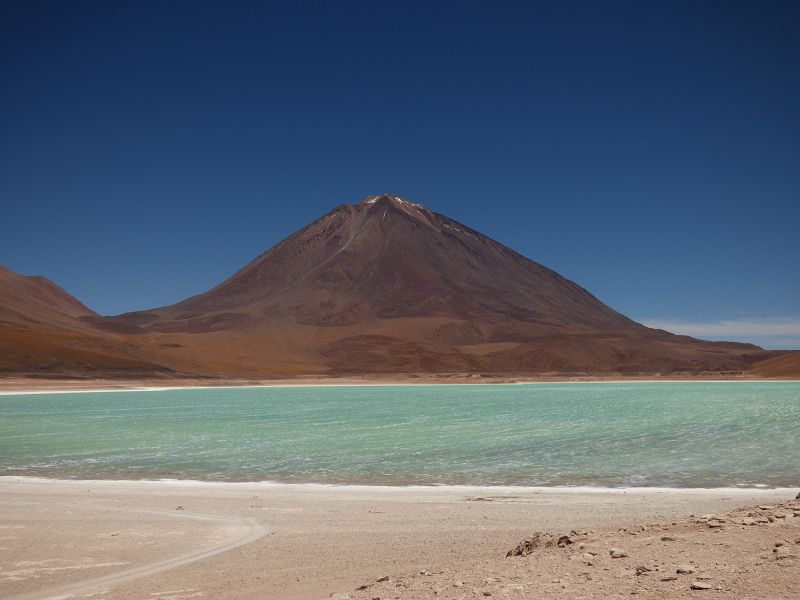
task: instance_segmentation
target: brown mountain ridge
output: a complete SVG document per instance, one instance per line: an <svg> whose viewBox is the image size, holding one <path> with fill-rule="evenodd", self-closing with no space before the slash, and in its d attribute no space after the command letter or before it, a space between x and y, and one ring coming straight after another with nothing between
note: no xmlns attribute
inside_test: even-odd
<svg viewBox="0 0 800 600"><path fill-rule="evenodd" d="M22 276L0 266L0 374L68 375L97 374L124 376L139 376L170 372L170 368L155 363L147 353L142 351L134 344L97 330L90 322L99 316L52 281L40 276Z"/></svg>
<svg viewBox="0 0 800 600"><path fill-rule="evenodd" d="M264 377L308 374L425 373L664 373L748 370L756 361L775 355L748 344L707 342L644 327L611 309L580 286L466 226L395 194L371 196L357 204L343 204L276 245L213 289L170 306L109 317L98 316L76 301L59 296L10 286L0 277L3 301L14 307L14 293L37 297L24 325L30 339L32 331L68 331L91 339L115 357L135 360L138 368L162 373ZM94 370L113 371L120 366L93 365ZM35 370L41 367L36 357L28 366ZM4 328L7 320L5 309L0 315Z"/></svg>

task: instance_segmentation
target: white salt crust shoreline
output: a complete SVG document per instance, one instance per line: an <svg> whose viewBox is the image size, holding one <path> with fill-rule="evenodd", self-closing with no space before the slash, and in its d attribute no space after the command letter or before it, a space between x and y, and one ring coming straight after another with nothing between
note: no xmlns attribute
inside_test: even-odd
<svg viewBox="0 0 800 600"><path fill-rule="evenodd" d="M268 481L252 482L231 482L182 479L68 479L27 476L0 476L0 484L35 484L80 487L85 485L160 487L165 489L186 487L195 488L265 491L275 490L288 492L295 491L311 492L316 491L333 491L399 494L421 492L427 494L475 493L510 494L636 494L725 495L755 496L761 494L772 496L777 495L781 496L793 494L800 488L800 483L794 487L773 487L758 484L748 487L685 488L665 487L611 487L589 486L519 486L465 485L400 485L396 486L380 485L308 483L285 483Z"/></svg>
<svg viewBox="0 0 800 600"><path fill-rule="evenodd" d="M127 388L45 389L0 389L0 396L101 393L159 392L184 390L284 388L318 388L403 387L433 387L448 386L455 387L470 386L539 385L635 384L672 383L734 383L738 384L769 383L775 384L800 383L798 379L738 379L734 380L686 379L630 379L608 380L558 381L535 381L462 383L430 382L411 383L403 382L394 383L390 382L380 383L365 382L329 383L266 383L255 385L169 386L135 386Z"/></svg>

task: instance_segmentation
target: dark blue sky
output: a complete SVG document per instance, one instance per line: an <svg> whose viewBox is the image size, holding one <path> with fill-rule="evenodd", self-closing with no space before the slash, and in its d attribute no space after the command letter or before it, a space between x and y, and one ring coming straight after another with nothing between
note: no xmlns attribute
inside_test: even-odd
<svg viewBox="0 0 800 600"><path fill-rule="evenodd" d="M308 2L277 4L250 2L12 2L0 1L0 200L2 208L1 263L18 272L47 275L97 311L108 314L172 303L217 284L259 253L338 204L381 192L396 192L472 226L580 283L613 307L637 319L690 327L723 327L708 336L753 339L772 346L800 346L800 4L795 2L454 2L450 3Z"/></svg>

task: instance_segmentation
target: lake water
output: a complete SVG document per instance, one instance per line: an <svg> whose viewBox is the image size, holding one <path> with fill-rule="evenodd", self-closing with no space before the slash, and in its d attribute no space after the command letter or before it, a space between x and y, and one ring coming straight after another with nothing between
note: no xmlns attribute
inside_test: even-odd
<svg viewBox="0 0 800 600"><path fill-rule="evenodd" d="M269 481L405 485L420 484L647 486L671 487L792 486L800 485L800 382L585 383L520 385L468 385L361 387L240 388L0 396L0 475L132 479L174 478L219 481Z"/></svg>

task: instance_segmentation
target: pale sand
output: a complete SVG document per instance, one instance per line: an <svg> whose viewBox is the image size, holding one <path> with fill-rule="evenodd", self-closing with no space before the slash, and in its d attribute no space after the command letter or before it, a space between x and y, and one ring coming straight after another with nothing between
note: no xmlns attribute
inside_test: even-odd
<svg viewBox="0 0 800 600"><path fill-rule="evenodd" d="M663 598L706 593L715 597L796 598L800 592L800 563L789 555L778 561L770 552L774 541L800 539L800 520L786 508L787 519L752 527L728 524L720 529L676 520L680 517L723 511L747 504L774 504L794 497L796 490L619 490L447 487L389 487L173 482L61 481L14 477L0 478L0 598L40 599L68 597L102 599L322 599L338 593L340 598L485 598L485 592L499 598L534 598L549 585L547 597L584 598L642 597ZM591 567L582 561L583 550L554 548L527 557L505 558L506 551L538 529L565 533L572 529L590 529L599 554ZM687 576L661 583L659 575L674 571L674 562L697 563L698 577L710 577L714 587L710 592L691 592ZM617 532L618 527L632 528L663 521L667 529L648 527L646 532ZM630 556L616 560L605 555L612 544L625 548ZM644 561L652 570L636 577L634 569ZM676 541L661 542L667 531Z"/></svg>

